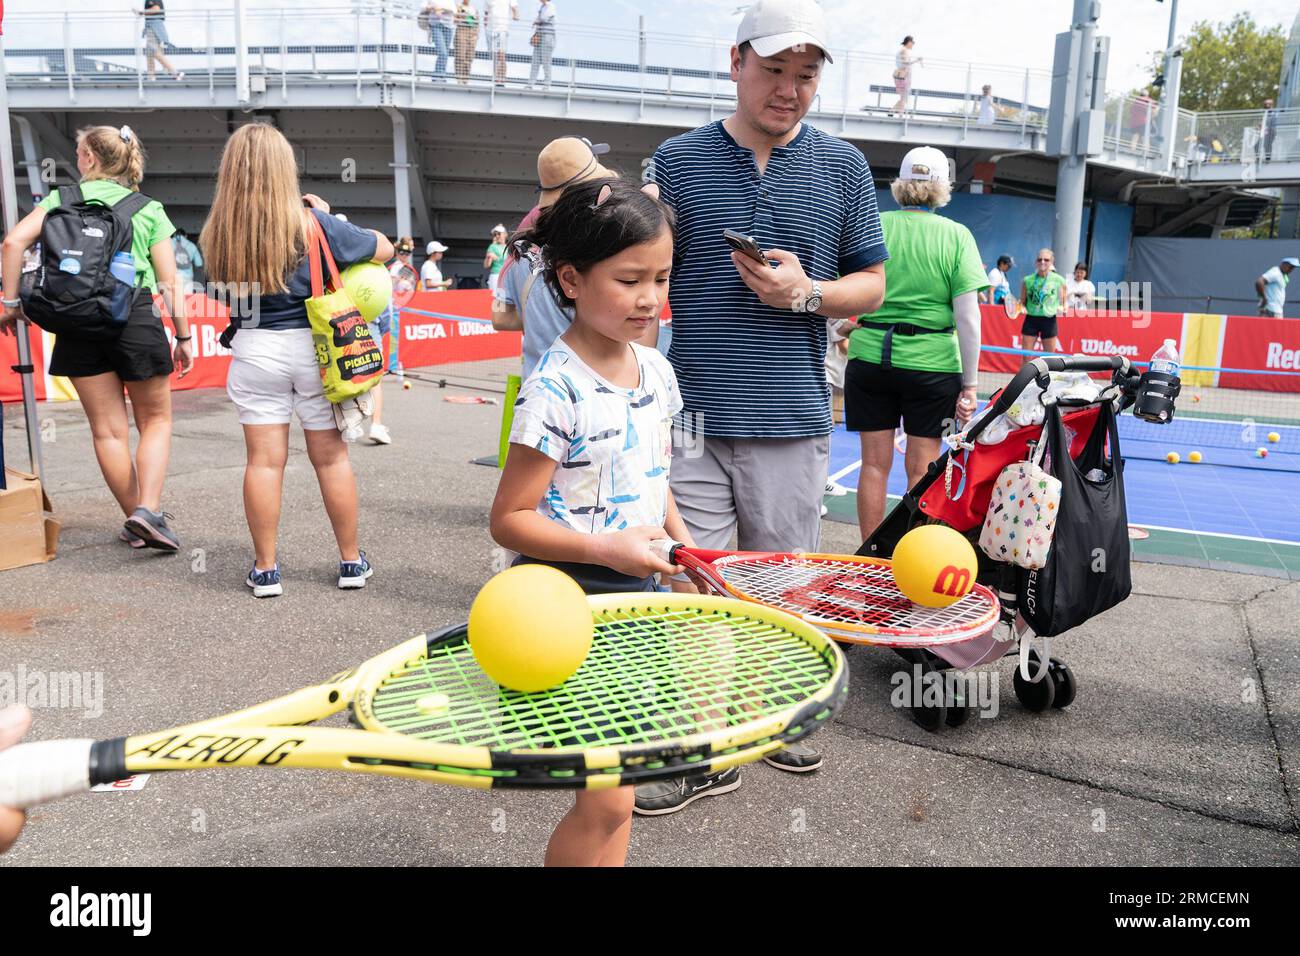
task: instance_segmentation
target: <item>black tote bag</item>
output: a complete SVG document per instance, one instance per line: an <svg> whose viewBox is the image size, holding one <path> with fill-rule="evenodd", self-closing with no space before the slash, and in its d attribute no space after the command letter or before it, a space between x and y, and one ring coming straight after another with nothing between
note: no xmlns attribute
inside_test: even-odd
<svg viewBox="0 0 1300 956"><path fill-rule="evenodd" d="M1131 592L1130 552L1127 515L1115 411L1110 403L1102 405L1091 436L1076 461L1069 457L1070 442L1058 405L1048 405L1045 432L1049 471L1062 482L1060 510L1046 564L1042 569L1024 570L1019 574L1018 599L1020 613L1038 636L1054 636L1071 629L1126 599ZM1085 476L1099 469L1104 475L1093 480Z"/></svg>

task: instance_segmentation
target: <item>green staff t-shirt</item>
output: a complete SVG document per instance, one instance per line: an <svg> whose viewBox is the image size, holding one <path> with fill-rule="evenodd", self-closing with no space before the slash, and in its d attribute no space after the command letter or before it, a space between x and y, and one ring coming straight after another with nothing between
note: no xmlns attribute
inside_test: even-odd
<svg viewBox="0 0 1300 956"><path fill-rule="evenodd" d="M506 253L506 247L504 243L491 243L486 251L497 256L490 268L490 275L498 275L501 271L505 263Z"/></svg>
<svg viewBox="0 0 1300 956"><path fill-rule="evenodd" d="M169 241L175 230L161 203L154 199L137 212L132 219L133 233L132 252L136 274L136 285L149 289L151 293L158 291L156 279L150 256L150 248L161 241ZM90 180L79 183L84 199L112 206L130 194L130 190L113 180ZM48 213L60 205L60 191L56 188L38 204Z"/></svg>
<svg viewBox="0 0 1300 956"><path fill-rule="evenodd" d="M1055 317L1061 306L1061 291L1067 281L1058 273L1052 271L1045 277L1039 276L1036 272L1024 277L1026 300L1023 304L1028 315L1038 317Z"/></svg>
<svg viewBox="0 0 1300 956"><path fill-rule="evenodd" d="M904 323L921 327L953 330L947 334L893 335L891 361L892 367L935 372L961 372L961 365L951 299L963 294L988 288L988 283L973 235L966 226L926 210L894 210L879 216L890 257L885 264L886 292L881 309L862 318L871 323ZM884 330L858 328L850 336L849 358L879 364Z"/></svg>

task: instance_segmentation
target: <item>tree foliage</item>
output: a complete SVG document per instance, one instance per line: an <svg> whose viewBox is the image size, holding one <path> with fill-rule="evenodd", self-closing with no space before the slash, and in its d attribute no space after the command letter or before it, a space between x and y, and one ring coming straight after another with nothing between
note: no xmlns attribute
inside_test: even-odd
<svg viewBox="0 0 1300 956"><path fill-rule="evenodd" d="M1230 110L1261 109L1265 98L1277 99L1286 36L1281 26L1262 29L1248 12L1240 12L1227 21L1216 23L1205 20L1196 22L1180 41L1184 51L1180 85L1179 106L1183 109L1200 112ZM1153 82L1163 70L1163 53L1152 55ZM1161 96L1161 89L1154 82L1139 91L1156 98Z"/></svg>

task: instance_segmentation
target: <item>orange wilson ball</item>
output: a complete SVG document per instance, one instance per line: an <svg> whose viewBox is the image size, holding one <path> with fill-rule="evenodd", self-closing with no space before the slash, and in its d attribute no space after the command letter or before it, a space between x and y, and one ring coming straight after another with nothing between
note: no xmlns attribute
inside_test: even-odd
<svg viewBox="0 0 1300 956"><path fill-rule="evenodd" d="M1260 446L1262 447L1257 448L1255 453L1256 457L1261 458L1265 458L1269 455L1267 448Z"/></svg>
<svg viewBox="0 0 1300 956"><path fill-rule="evenodd" d="M468 641L479 666L494 682L515 691L534 692L556 687L578 671L590 650L594 629L592 613L582 588L565 573L544 565L518 565L496 575L482 587L471 606L468 623Z"/></svg>
<svg viewBox="0 0 1300 956"><path fill-rule="evenodd" d="M1166 461L1172 464L1177 464L1181 461L1180 455L1176 452L1170 451L1166 456Z"/></svg>
<svg viewBox="0 0 1300 956"><path fill-rule="evenodd" d="M954 603L968 593L974 585L977 568L977 558L973 547L961 533L942 525L925 525L913 529L902 537L893 554L893 576L901 592L915 603L929 607L943 607Z"/></svg>
<svg viewBox="0 0 1300 956"><path fill-rule="evenodd" d="M1191 451L1188 456L1188 461L1192 463L1198 463L1202 461L1202 453L1199 451Z"/></svg>

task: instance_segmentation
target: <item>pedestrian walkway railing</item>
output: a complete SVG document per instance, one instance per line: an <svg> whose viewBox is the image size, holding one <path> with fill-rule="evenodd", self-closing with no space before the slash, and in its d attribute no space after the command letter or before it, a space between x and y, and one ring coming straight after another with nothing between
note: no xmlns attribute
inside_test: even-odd
<svg viewBox="0 0 1300 956"><path fill-rule="evenodd" d="M537 96L630 99L642 104L684 102L708 106L710 114L724 115L736 103L730 75L730 39L651 29L561 23L547 71L543 48L531 47L529 23L515 22L502 49L495 49L486 26L456 27L444 53L411 13L386 13L360 5L315 7L307 17L302 8L251 8L244 19L242 42L255 93L289 104L294 89L315 84L349 84L359 102L373 86L444 84L447 89L533 91ZM160 83L206 89L211 100L235 88L238 40L233 10L168 11L163 42L148 36L144 18L128 12L11 13L6 19L5 52L10 86L58 89L72 104L87 87L132 88L137 101L147 105ZM872 117L912 126L961 126L964 136L986 130L1017 133L1021 149L1041 148L1050 94L1049 72L931 58L916 61L904 77L896 77L893 54L831 49L835 60L822 81L812 112L822 118ZM1158 101L1119 94L1107 100L1103 159L1161 169L1176 165L1271 161L1300 155L1300 111L1179 112L1171 135L1166 131ZM1166 149L1166 136L1174 136L1172 155Z"/></svg>

